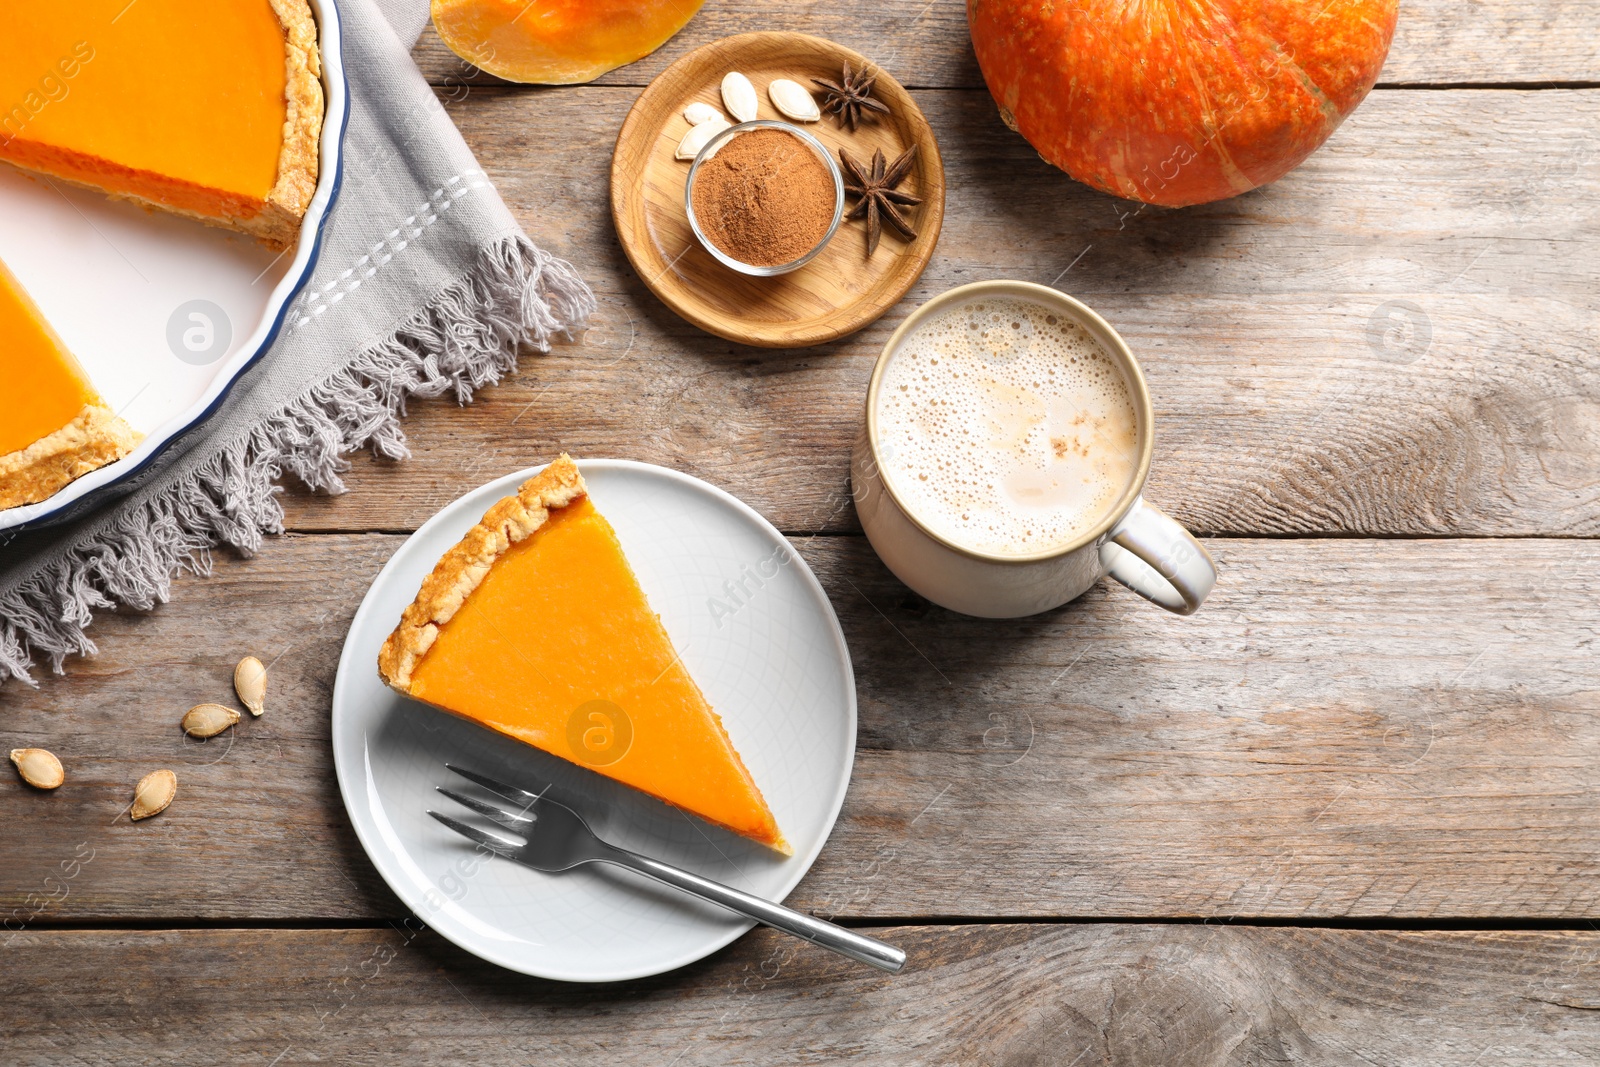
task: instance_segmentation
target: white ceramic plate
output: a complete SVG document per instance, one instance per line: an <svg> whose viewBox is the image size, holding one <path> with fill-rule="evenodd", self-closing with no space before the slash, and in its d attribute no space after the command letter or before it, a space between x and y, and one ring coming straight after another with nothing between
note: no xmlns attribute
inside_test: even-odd
<svg viewBox="0 0 1600 1067"><path fill-rule="evenodd" d="M435 784L465 785L443 767L447 760L532 789L554 781L555 796L582 812L602 838L771 899L782 900L808 870L834 825L851 775L856 735L855 687L847 649L831 604L803 559L768 522L729 494L680 472L626 460L579 461L594 503L613 525L639 580L691 673L718 713L796 853L787 859L590 771L398 695L384 687L375 670L379 648L437 560L499 499L537 471L529 470L499 479L453 502L416 532L384 567L354 618L339 667L333 698L332 740L341 794L361 843L391 888L423 920L468 952L518 972L570 981L613 981L652 975L688 964L724 946L754 924L712 906L610 868L584 868L553 876L488 856L426 816L426 808L465 814L434 791Z"/></svg>
<svg viewBox="0 0 1600 1067"><path fill-rule="evenodd" d="M0 529L62 518L85 509L96 495L139 472L175 438L214 413L234 381L266 351L280 328L288 304L309 278L319 254L323 228L342 179L342 146L349 104L341 53L339 17L334 0L310 0L319 24L325 101L318 184L296 245L282 254L268 250L251 238L109 199L103 195L0 165L0 254L86 369L108 404L146 437L130 456L81 477L44 502L0 511Z"/></svg>

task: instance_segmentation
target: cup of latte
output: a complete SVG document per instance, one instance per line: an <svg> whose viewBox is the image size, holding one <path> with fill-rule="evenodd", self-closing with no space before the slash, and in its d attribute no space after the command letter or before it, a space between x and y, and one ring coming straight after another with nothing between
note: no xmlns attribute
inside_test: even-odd
<svg viewBox="0 0 1600 1067"><path fill-rule="evenodd" d="M916 309L890 338L873 371L862 430L852 454L852 491L867 537L888 567L913 590L948 609L981 617L1018 617L1044 611L1076 598L1106 573L1145 598L1180 615L1197 611L1217 579L1213 561L1192 534L1141 497L1152 455L1153 410L1143 373L1124 340L1090 308L1054 289L1032 283L997 281L958 286Z"/></svg>

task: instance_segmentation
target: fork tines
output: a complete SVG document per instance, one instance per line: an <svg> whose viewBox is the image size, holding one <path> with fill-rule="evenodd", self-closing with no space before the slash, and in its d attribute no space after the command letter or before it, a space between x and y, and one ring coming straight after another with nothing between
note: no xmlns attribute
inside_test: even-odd
<svg viewBox="0 0 1600 1067"><path fill-rule="evenodd" d="M437 792L481 815L509 830L521 832L531 827L535 817L519 812L508 812L492 804L442 786L436 786Z"/></svg>
<svg viewBox="0 0 1600 1067"><path fill-rule="evenodd" d="M448 828L499 855L510 857L521 847L521 843L509 841L435 811L428 809L426 813Z"/></svg>
<svg viewBox="0 0 1600 1067"><path fill-rule="evenodd" d="M535 818L527 813L542 796L447 762L446 769L498 795L496 799L517 807L517 811L508 811L491 803L442 786L435 786L439 793L506 829L523 834L532 826ZM499 854L509 856L524 846L524 842L510 840L429 809L428 814L451 830Z"/></svg>
<svg viewBox="0 0 1600 1067"><path fill-rule="evenodd" d="M509 800L523 802L530 805L542 798L544 790L537 794L499 781L490 777L447 762L445 765L448 770Z"/></svg>
<svg viewBox="0 0 1600 1067"><path fill-rule="evenodd" d="M489 800L471 796L443 786L435 786L437 792L501 827L519 835L524 840L512 841L429 809L428 814L453 831L501 855L512 858L525 847L537 818L534 809L549 787L537 794L453 764L445 763L448 770L494 794ZM557 801L549 800L549 804L555 805Z"/></svg>

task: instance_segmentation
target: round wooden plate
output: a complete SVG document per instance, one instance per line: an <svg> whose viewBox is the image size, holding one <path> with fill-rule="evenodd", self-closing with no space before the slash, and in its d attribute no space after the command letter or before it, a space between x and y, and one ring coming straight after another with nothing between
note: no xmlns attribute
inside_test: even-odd
<svg viewBox="0 0 1600 1067"><path fill-rule="evenodd" d="M709 332L736 341L764 347L802 347L837 339L873 322L902 297L925 269L939 236L944 209L944 174L933 130L902 85L853 50L814 36L777 31L733 35L689 53L658 76L640 95L623 124L614 151L611 180L612 212L619 239L632 265L653 292L684 319ZM900 188L924 200L907 213L919 236L908 243L886 225L877 251L868 259L864 221L845 221L823 252L805 266L788 274L763 278L739 274L717 263L691 234L684 207L684 188L690 163L674 158L678 142L690 126L681 113L691 101L704 101L723 110L719 84L728 71L744 72L757 88L760 118L784 119L766 95L769 82L786 77L812 89L812 77L839 81L844 63L879 71L873 93L891 112L862 121L855 132L839 127L833 114L804 126L836 156L840 147L865 164L879 148L890 161L914 143L919 146L917 164Z"/></svg>

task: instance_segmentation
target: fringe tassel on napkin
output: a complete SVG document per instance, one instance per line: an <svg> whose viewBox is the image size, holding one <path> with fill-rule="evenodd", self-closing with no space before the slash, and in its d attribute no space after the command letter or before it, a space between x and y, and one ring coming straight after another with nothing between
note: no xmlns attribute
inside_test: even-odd
<svg viewBox="0 0 1600 1067"><path fill-rule="evenodd" d="M85 632L94 611L124 605L144 611L168 600L172 576L181 570L209 574L212 547L225 544L248 556L259 549L264 534L284 530L277 480L287 473L314 489L340 494L350 451L369 446L382 457L399 460L409 456L401 423L408 398L452 394L459 403L514 370L521 345L546 352L556 333L573 337L596 307L593 294L567 263L541 251L520 233L485 249L478 266L381 344L309 390L236 443L186 474L180 481L124 512L94 539L44 569L0 601L0 683L8 677L35 684L29 671L40 656L59 674L68 656L93 654L97 649Z"/></svg>

